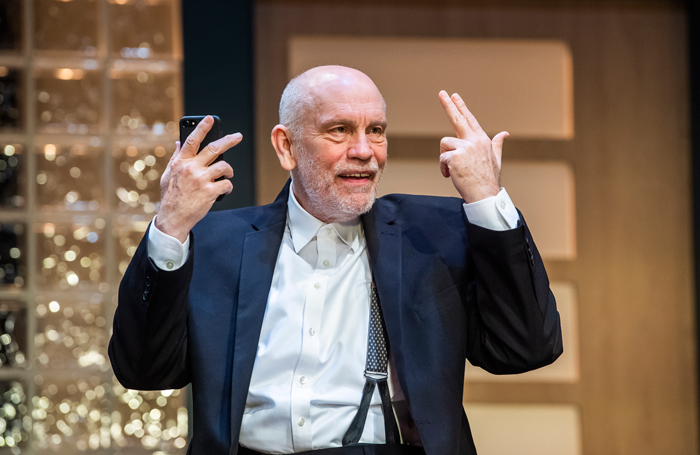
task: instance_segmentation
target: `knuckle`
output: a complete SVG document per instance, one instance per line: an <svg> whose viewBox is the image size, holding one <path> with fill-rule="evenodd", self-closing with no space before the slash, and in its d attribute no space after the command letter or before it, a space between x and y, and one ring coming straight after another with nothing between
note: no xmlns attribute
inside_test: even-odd
<svg viewBox="0 0 700 455"><path fill-rule="evenodd" d="M186 166L182 169L181 173L182 171L183 176L188 177L194 177L196 174L195 170L193 166Z"/></svg>

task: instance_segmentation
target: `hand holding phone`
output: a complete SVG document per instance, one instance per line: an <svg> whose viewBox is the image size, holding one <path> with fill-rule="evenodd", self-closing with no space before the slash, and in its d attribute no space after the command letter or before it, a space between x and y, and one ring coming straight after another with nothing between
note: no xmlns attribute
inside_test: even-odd
<svg viewBox="0 0 700 455"><path fill-rule="evenodd" d="M184 243L195 224L205 216L219 195L231 193L233 186L228 179L233 177L233 170L229 164L220 159L222 153L242 141L242 136L239 132L216 139L220 134L220 126L216 129L217 121L211 116L197 118L196 125L187 124L187 135L183 135L183 142L178 142L177 147L161 179L161 199L159 211L155 220L156 226L159 230L179 240ZM208 136L214 141L204 144Z"/></svg>
<svg viewBox="0 0 700 455"><path fill-rule="evenodd" d="M180 143L184 144L190 134L194 131L196 127L206 116L186 116L181 118L179 123L180 139ZM221 138L221 124L220 119L217 115L212 115L214 122L210 129L200 144L197 153L201 152L209 144ZM213 163L223 160L223 156L219 154ZM217 197L216 201L221 201L225 195L225 192ZM221 180L225 177L222 176L217 179L217 181Z"/></svg>

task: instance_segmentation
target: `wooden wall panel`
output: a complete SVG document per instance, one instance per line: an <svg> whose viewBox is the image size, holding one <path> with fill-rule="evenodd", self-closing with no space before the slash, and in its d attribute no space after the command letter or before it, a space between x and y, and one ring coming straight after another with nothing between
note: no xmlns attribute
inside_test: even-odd
<svg viewBox="0 0 700 455"><path fill-rule="evenodd" d="M573 137L573 99L571 53L565 42L550 40L448 39L357 37L353 36L337 37L325 35L293 37L289 44L289 78L293 77L311 68L331 62L359 69L372 78L387 102L387 119L392 136L441 136L454 134L436 95L440 90L460 93L462 97L469 100L469 109L480 112L479 124L487 133L492 134L505 130L513 137L568 139ZM450 61L451 71L434 71L446 62Z"/></svg>
<svg viewBox="0 0 700 455"><path fill-rule="evenodd" d="M287 42L292 35L331 35L551 39L568 42L573 55L575 137L570 141L506 140L504 155L512 159L568 160L576 176L577 254L575 261L546 262L551 279L573 282L578 290L581 380L574 384L515 384L467 383L464 401L500 403L553 403L579 405L584 455L697 454L698 430L691 230L688 95L684 13L680 10L653 8L533 7L473 8L392 4L331 5L319 3L265 2L256 5L256 82L258 202L271 202L289 175L282 171L266 138L277 121L277 105L287 78ZM390 137L389 157L437 156L439 138ZM437 71L450 71L449 61Z"/></svg>
<svg viewBox="0 0 700 455"><path fill-rule="evenodd" d="M470 420L473 436L479 455L581 455L580 415L576 406L568 405L513 405L472 403L464 406Z"/></svg>

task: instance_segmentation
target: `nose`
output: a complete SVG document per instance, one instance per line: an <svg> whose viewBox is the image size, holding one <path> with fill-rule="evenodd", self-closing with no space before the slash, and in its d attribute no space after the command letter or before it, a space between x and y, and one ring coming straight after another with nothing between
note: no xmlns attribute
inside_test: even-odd
<svg viewBox="0 0 700 455"><path fill-rule="evenodd" d="M364 131L356 135L353 141L349 144L348 153L348 158L352 158L357 159L364 161L369 160L374 154L367 136Z"/></svg>

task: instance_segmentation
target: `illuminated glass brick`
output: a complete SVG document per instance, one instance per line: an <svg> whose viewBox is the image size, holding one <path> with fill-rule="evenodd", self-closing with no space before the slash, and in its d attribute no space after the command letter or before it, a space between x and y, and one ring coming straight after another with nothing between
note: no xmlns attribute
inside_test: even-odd
<svg viewBox="0 0 700 455"><path fill-rule="evenodd" d="M26 241L25 236L26 226L20 222L16 224L0 224L0 288L19 288L24 286L26 277L26 267L25 262L26 254Z"/></svg>
<svg viewBox="0 0 700 455"><path fill-rule="evenodd" d="M71 145L51 144L42 144L37 147L36 175L35 180L37 191L37 203L45 209L56 209L90 211L98 210L104 204L103 195L102 150L87 144L75 143Z"/></svg>
<svg viewBox="0 0 700 455"><path fill-rule="evenodd" d="M78 290L106 292L110 289L104 277L105 264L103 231L106 223L102 218L80 217L75 216L73 223L37 223L34 227L38 253L37 275L38 283L43 289L68 290Z"/></svg>

